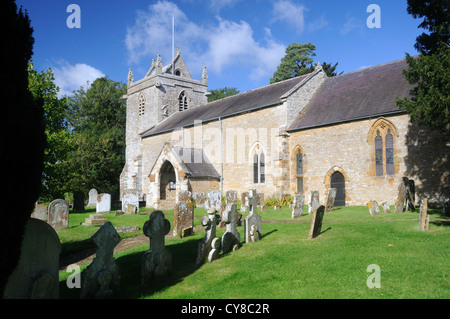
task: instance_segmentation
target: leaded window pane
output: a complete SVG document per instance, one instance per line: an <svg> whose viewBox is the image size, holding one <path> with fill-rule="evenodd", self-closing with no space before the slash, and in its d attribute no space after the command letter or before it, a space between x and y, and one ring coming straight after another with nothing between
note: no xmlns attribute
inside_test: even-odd
<svg viewBox="0 0 450 319"><path fill-rule="evenodd" d="M255 152L253 159L253 171L254 183L258 183L258 156Z"/></svg>
<svg viewBox="0 0 450 319"><path fill-rule="evenodd" d="M260 157L260 183L264 183L265 181L265 157L263 152L261 152Z"/></svg>
<svg viewBox="0 0 450 319"><path fill-rule="evenodd" d="M296 171L297 175L303 175L303 157L301 151L299 150L296 157Z"/></svg>
<svg viewBox="0 0 450 319"><path fill-rule="evenodd" d="M383 176L383 144L382 139L379 133L379 131L377 131L377 135L375 138L375 158L376 172L376 176Z"/></svg>

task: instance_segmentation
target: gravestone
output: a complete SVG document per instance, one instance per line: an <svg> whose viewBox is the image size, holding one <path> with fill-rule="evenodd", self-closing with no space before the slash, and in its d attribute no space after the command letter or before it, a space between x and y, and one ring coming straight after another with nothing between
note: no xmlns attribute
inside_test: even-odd
<svg viewBox="0 0 450 319"><path fill-rule="evenodd" d="M378 201L371 201L368 203L369 213L370 215L374 216L379 214L379 206L377 202Z"/></svg>
<svg viewBox="0 0 450 319"><path fill-rule="evenodd" d="M170 222L166 219L164 214L162 211L156 210L151 213L148 221L146 221L143 227L143 231L146 236L150 238L150 249L144 253L141 263L141 285L147 285L169 275L172 269L172 257L169 251L165 247L165 236L170 232Z"/></svg>
<svg viewBox="0 0 450 319"><path fill-rule="evenodd" d="M213 191L209 191L208 193L208 197L205 203L205 208L207 211L211 210L215 210L217 213L220 209L221 205L221 194L219 190L215 190Z"/></svg>
<svg viewBox="0 0 450 319"><path fill-rule="evenodd" d="M415 211L415 184L414 180L408 179L406 183L406 194L407 192L406 201L406 209L409 211Z"/></svg>
<svg viewBox="0 0 450 319"><path fill-rule="evenodd" d="M450 216L450 200L447 200L443 205L443 212L444 216Z"/></svg>
<svg viewBox="0 0 450 319"><path fill-rule="evenodd" d="M390 207L388 202L386 201L382 203L383 211L385 213L390 213Z"/></svg>
<svg viewBox="0 0 450 319"><path fill-rule="evenodd" d="M30 218L25 227L24 236L22 241L20 255L18 263L15 269L11 274L5 287L3 294L3 298L8 299L55 299L59 298L59 257L61 250L61 246L59 238L56 232L50 225L43 221L34 218Z"/></svg>
<svg viewBox="0 0 450 319"><path fill-rule="evenodd" d="M89 198L89 200L87 206L96 206L97 204L97 199L98 193L96 189L94 188L90 190L88 194Z"/></svg>
<svg viewBox="0 0 450 319"><path fill-rule="evenodd" d="M422 231L428 231L429 229L429 216L427 212L428 206L428 198L422 198L420 205L419 224L419 229Z"/></svg>
<svg viewBox="0 0 450 319"><path fill-rule="evenodd" d="M305 195L303 194L295 194L293 199L292 212L292 216L291 214L292 220L301 216L303 212L304 203L305 199Z"/></svg>
<svg viewBox="0 0 450 319"><path fill-rule="evenodd" d="M111 195L106 193L100 193L102 194L98 194L97 199L96 209L96 213L109 213L111 210Z"/></svg>
<svg viewBox="0 0 450 319"><path fill-rule="evenodd" d="M213 262L215 260L219 259L220 255L221 241L221 239L216 237L216 238L213 239L211 243L211 249L208 255L208 260L209 262Z"/></svg>
<svg viewBox="0 0 450 319"><path fill-rule="evenodd" d="M328 188L327 194L325 200L325 212L331 212L333 209L336 196L337 190L336 188L330 188L329 190Z"/></svg>
<svg viewBox="0 0 450 319"><path fill-rule="evenodd" d="M196 205L197 208L203 208L205 207L205 203L207 199L207 194L203 193L196 193L194 196L194 198Z"/></svg>
<svg viewBox="0 0 450 319"><path fill-rule="evenodd" d="M175 205L174 212L173 231L173 235L176 236L180 234L181 238L183 235L182 230L186 228L194 229L193 228L194 210L192 202L180 202ZM185 230L185 235L189 232Z"/></svg>
<svg viewBox="0 0 450 319"><path fill-rule="evenodd" d="M326 208L322 205L316 209L313 213L310 230L309 232L308 239L312 239L316 237L320 234L321 230L324 213Z"/></svg>
<svg viewBox="0 0 450 319"><path fill-rule="evenodd" d="M406 201L407 193L407 186L408 178L404 177L403 177L401 182L399 184L398 189L398 193L397 200L396 200L394 212L397 213L402 213L404 210L404 206Z"/></svg>
<svg viewBox="0 0 450 319"><path fill-rule="evenodd" d="M248 193L252 196L249 198L250 208L251 206L250 214L245 218L244 223L244 235L246 243L253 241L258 241L261 237L261 230L262 222L261 217L257 213L257 206L259 202L259 198L255 190Z"/></svg>
<svg viewBox="0 0 450 319"><path fill-rule="evenodd" d="M212 243L216 238L216 233L217 217L213 208L208 211L208 216L204 216L201 223L205 228L205 236L201 242L199 243L197 256L196 260L196 264L199 265L205 262L205 260L209 257L212 247L213 249ZM219 254L219 251L212 254Z"/></svg>
<svg viewBox="0 0 450 319"><path fill-rule="evenodd" d="M136 191L130 191L128 192L122 196L122 210L123 212L124 210L125 214L137 214L139 210L139 197Z"/></svg>
<svg viewBox="0 0 450 319"><path fill-rule="evenodd" d="M85 197L83 192L81 191L75 191L73 195L74 202L73 203L73 210L80 211L84 211L84 203Z"/></svg>
<svg viewBox="0 0 450 319"><path fill-rule="evenodd" d="M310 191L308 201L308 214L313 214L315 210L319 207L319 191L313 190L314 191Z"/></svg>
<svg viewBox="0 0 450 319"><path fill-rule="evenodd" d="M222 237L222 249L223 255L231 251L238 249L240 244L240 232L236 229L237 223L237 204L231 204L223 213L222 219L226 224L226 231Z"/></svg>
<svg viewBox="0 0 450 319"><path fill-rule="evenodd" d="M249 193L247 192L243 192L241 195L241 201L240 212L243 213L248 211L249 209L249 200L248 202Z"/></svg>
<svg viewBox="0 0 450 319"><path fill-rule="evenodd" d="M32 214L31 215L32 218L38 219L43 221L47 221L47 209L48 209L47 205L41 204L36 204Z"/></svg>
<svg viewBox="0 0 450 319"><path fill-rule="evenodd" d="M81 279L81 286L80 299L106 299L115 297L118 293L120 285L120 272L113 256L114 249L122 239L112 224L108 221L102 225L99 229L90 239L97 249L96 256L90 265L82 272Z"/></svg>
<svg viewBox="0 0 450 319"><path fill-rule="evenodd" d="M265 196L264 198L264 193L258 193L257 196L258 194L259 202L258 207L261 208L264 206Z"/></svg>
<svg viewBox="0 0 450 319"><path fill-rule="evenodd" d="M56 199L49 204L48 209L48 223L56 230L62 229L68 227L69 215L69 204L65 200L61 199Z"/></svg>
<svg viewBox="0 0 450 319"><path fill-rule="evenodd" d="M98 225L102 225L106 223L108 220L104 218L104 215L102 214L90 214L88 218L85 219L85 222L80 225L87 226Z"/></svg>

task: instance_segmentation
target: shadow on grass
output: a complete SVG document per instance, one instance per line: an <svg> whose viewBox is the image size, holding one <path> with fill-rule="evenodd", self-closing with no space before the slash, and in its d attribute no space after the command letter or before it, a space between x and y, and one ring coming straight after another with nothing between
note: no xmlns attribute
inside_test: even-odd
<svg viewBox="0 0 450 319"><path fill-rule="evenodd" d="M146 296L150 296L169 287L177 284L185 277L191 274L200 267L195 264L197 253L198 245L201 240L194 238L182 242L166 246L172 256L172 272L169 276L158 281L147 287L141 287L141 260L145 250L117 258L116 262L120 268L121 274L121 284L118 298L129 299L134 299Z"/></svg>
<svg viewBox="0 0 450 319"><path fill-rule="evenodd" d="M332 229L332 227L328 227L328 228L320 232L320 234L322 234L326 232L327 232L327 231Z"/></svg>
<svg viewBox="0 0 450 319"><path fill-rule="evenodd" d="M265 238L265 237L270 235L275 232L279 230L277 229L275 229L271 231L263 234L262 236L261 234L261 239Z"/></svg>

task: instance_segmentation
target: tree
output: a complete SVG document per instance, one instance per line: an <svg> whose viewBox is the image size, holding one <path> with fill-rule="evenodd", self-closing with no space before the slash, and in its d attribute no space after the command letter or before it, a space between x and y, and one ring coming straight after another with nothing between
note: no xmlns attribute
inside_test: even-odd
<svg viewBox="0 0 450 319"><path fill-rule="evenodd" d="M412 14L414 18L424 18L424 21L418 26L430 30L430 34L424 33L417 37L415 47L422 54L417 57L412 57L406 53L406 59L409 69L402 71L408 83L414 86L411 99L405 98L396 98L396 102L399 107L410 115L412 122L428 126L433 129L439 129L447 133L450 133L450 109L449 111L450 99L449 95L450 89L450 76L449 71L450 67L449 24L450 18L448 10L448 1L443 0L429 1L424 1L408 0L408 13Z"/></svg>
<svg viewBox="0 0 450 319"><path fill-rule="evenodd" d="M35 102L28 88L28 63L31 58L34 41L33 32L27 12L17 8L15 0L2 0L0 4L0 37L5 45L1 46L5 63L2 64L1 102L0 144L5 175L9 173L6 187L3 187L2 195L11 205L3 211L0 229L0 292L2 296L8 278L17 265L19 259L22 240L25 227L34 208L34 204L40 194L41 179L43 167L43 154L45 143L43 108L41 104Z"/></svg>
<svg viewBox="0 0 450 319"><path fill-rule="evenodd" d="M314 52L316 48L314 44L310 43L303 44L297 43L293 43L286 48L285 55L281 60L281 62L270 81L271 84L274 83L299 76L309 73L314 69L313 62L313 58L316 54Z"/></svg>
<svg viewBox="0 0 450 319"><path fill-rule="evenodd" d="M126 107L123 97L126 93L126 85L111 80L106 77L96 79L89 87L83 87L74 92L74 96L70 98L68 119L71 129L70 143L72 148L67 160L67 171L71 173L67 178L66 187L73 192L82 191L86 193L93 187L103 192L118 194L120 173L125 162L125 137Z"/></svg>
<svg viewBox="0 0 450 319"><path fill-rule="evenodd" d="M240 93L238 89L233 87L233 88L224 87L224 88L215 89L210 91L211 94L210 94L208 98L208 102L211 102L217 100Z"/></svg>
<svg viewBox="0 0 450 319"><path fill-rule="evenodd" d="M33 95L34 100L38 103L43 105L44 113L45 130L47 145L44 154L44 164L42 186L40 198L45 201L50 201L56 198L62 198L64 193L69 191L65 186L65 182L67 174L65 165L67 155L70 150L70 145L68 141L70 134L66 119L68 108L68 97L58 98L59 88L55 85L53 72L50 67L47 71L38 72L33 66L33 62L30 61L28 67L29 90Z"/></svg>
<svg viewBox="0 0 450 319"><path fill-rule="evenodd" d="M331 63L329 64L325 62L322 63L322 68L324 72L325 72L328 77L331 77L343 74L343 70L341 73L337 74L335 71L338 64L339 63L335 63L334 66L331 66Z"/></svg>

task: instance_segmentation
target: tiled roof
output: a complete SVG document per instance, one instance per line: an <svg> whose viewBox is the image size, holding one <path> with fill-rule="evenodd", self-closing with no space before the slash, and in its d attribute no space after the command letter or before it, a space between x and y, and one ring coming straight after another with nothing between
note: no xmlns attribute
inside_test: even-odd
<svg viewBox="0 0 450 319"><path fill-rule="evenodd" d="M279 82L259 88L235 95L184 111L176 113L166 120L141 134L142 137L145 137L170 131L182 127L193 125L195 120L204 122L214 120L225 117L230 116L264 107L271 106L281 103L281 97L288 92L304 79L307 75L303 76L294 78Z"/></svg>
<svg viewBox="0 0 450 319"><path fill-rule="evenodd" d="M395 97L411 97L410 92L412 88L407 82L402 73L402 70L409 68L405 60L399 60L393 62L364 69L334 77L327 78L318 89L308 104L295 120L287 131L293 131L338 123L348 121L385 115L401 112L394 100Z"/></svg>
<svg viewBox="0 0 450 319"><path fill-rule="evenodd" d="M175 153L178 157L178 159L185 170L185 173L189 175L194 178L220 178L219 174L204 153L202 149L186 148L175 146L171 147Z"/></svg>

